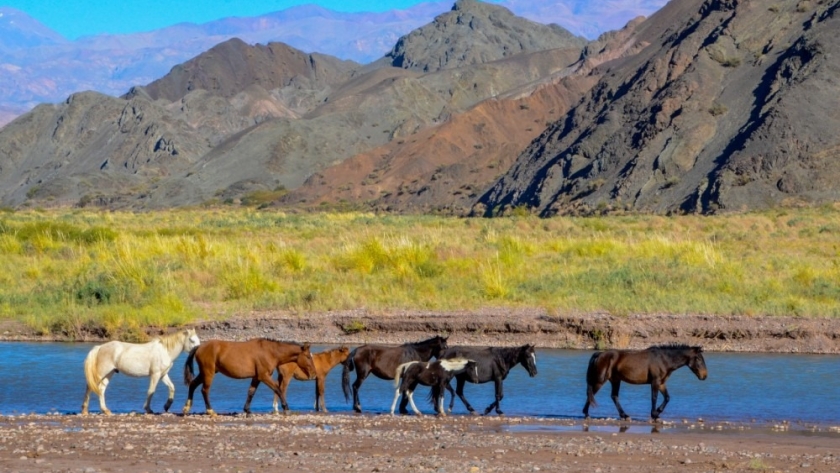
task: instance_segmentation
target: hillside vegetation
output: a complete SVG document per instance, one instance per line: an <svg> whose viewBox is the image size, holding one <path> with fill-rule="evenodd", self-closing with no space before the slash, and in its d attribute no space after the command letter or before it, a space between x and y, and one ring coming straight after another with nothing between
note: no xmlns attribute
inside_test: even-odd
<svg viewBox="0 0 840 473"><path fill-rule="evenodd" d="M145 338L145 327L165 327L255 311L311 312L359 308L382 312L409 309L437 311L466 310L488 307L540 307L551 313L602 312L623 315L638 313L693 313L716 315L772 315L830 317L840 315L840 270L838 266L840 210L827 207L720 216L624 216L540 219L528 216L487 219L467 219L421 216L383 216L361 213L290 214L255 210L176 210L140 214L70 210L17 212L0 215L0 317L20 320L43 333L63 333L73 338L89 333L132 340Z"/></svg>

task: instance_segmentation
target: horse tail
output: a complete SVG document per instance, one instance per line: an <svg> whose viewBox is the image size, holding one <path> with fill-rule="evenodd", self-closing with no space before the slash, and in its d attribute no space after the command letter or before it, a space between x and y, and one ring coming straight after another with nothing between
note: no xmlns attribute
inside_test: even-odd
<svg viewBox="0 0 840 473"><path fill-rule="evenodd" d="M193 348L190 352L185 363L184 372L184 382L186 385L190 385L194 379L193 362L196 352L200 345Z"/></svg>
<svg viewBox="0 0 840 473"><path fill-rule="evenodd" d="M345 398L345 400L349 402L351 398L350 379L350 372L355 370L354 359L356 352L355 348L346 359L342 363L343 367L342 374L342 387Z"/></svg>
<svg viewBox="0 0 840 473"><path fill-rule="evenodd" d="M98 396L101 396L101 391L99 387L100 380L97 374L96 363L100 346L95 346L88 354L84 363L84 372L88 388Z"/></svg>
<svg viewBox="0 0 840 473"><path fill-rule="evenodd" d="M604 352L596 352L591 357L589 362L586 376L587 382L587 401L595 408L597 405L595 398L593 386L600 383L602 376L602 372L599 370L597 361L599 357Z"/></svg>
<svg viewBox="0 0 840 473"><path fill-rule="evenodd" d="M415 361L409 361L411 362L404 363L398 366L395 371L394 382L394 386L398 388L400 385L401 378L403 374L405 369L414 364L419 362Z"/></svg>

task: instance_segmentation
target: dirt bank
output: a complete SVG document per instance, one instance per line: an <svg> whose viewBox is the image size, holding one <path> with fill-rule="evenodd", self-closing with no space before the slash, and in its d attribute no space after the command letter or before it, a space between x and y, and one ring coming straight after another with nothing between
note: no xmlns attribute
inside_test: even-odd
<svg viewBox="0 0 840 473"><path fill-rule="evenodd" d="M725 424L705 425L699 422L666 424L655 429L649 424L621 424L611 421L597 421L585 426L578 421L550 419L453 416L445 418L374 415L301 414L289 416L258 415L250 417L193 415L186 417L171 415L143 416L34 416L0 417L0 470L19 472L224 472L349 471L372 472L525 472L548 471L599 473L614 472L777 472L797 471L823 473L840 471L840 440L834 431L798 433L780 427Z"/></svg>
<svg viewBox="0 0 840 473"><path fill-rule="evenodd" d="M592 349L597 347L640 348L663 343L685 343L702 346L708 351L768 352L789 353L840 353L840 319L816 318L680 315L669 314L616 316L605 314L550 314L541 310L499 310L487 309L482 311L441 313L409 311L374 313L362 310L324 313L307 313L255 312L220 321L204 321L193 324L203 339L242 340L257 336L325 344L402 343L427 338L434 334L449 334L450 344L471 345L513 345L531 343L544 348ZM7 340L68 340L69 336L40 337L18 323L5 322L0 328L0 338ZM100 341L99 337L83 333L82 338L88 341Z"/></svg>

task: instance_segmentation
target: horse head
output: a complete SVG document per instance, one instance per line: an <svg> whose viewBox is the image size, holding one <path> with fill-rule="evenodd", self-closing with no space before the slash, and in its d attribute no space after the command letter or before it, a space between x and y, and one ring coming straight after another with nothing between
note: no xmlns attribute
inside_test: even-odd
<svg viewBox="0 0 840 473"><path fill-rule="evenodd" d="M334 350L333 355L333 360L336 364L344 362L349 357L350 353L350 348L344 345Z"/></svg>
<svg viewBox="0 0 840 473"><path fill-rule="evenodd" d="M200 345L200 340L196 333L195 329L187 329L183 331L185 336L184 347L184 351L188 353L196 347Z"/></svg>
<svg viewBox="0 0 840 473"><path fill-rule="evenodd" d="M447 341L448 337L437 336L430 340L431 343L432 355L435 358L440 358L443 352L448 348Z"/></svg>
<svg viewBox="0 0 840 473"><path fill-rule="evenodd" d="M301 345L301 352L298 356L297 361L298 366L309 379L314 379L316 375L316 369L313 357L310 349L310 345L308 342Z"/></svg>
<svg viewBox="0 0 840 473"><path fill-rule="evenodd" d="M702 352L703 351L702 347L691 347L690 349L688 366L692 372L696 375L698 379L703 380L707 379L707 369Z"/></svg>
<svg viewBox="0 0 840 473"><path fill-rule="evenodd" d="M528 344L520 347L519 357L518 361L527 371L530 377L535 377L537 374L536 358L535 349L535 345Z"/></svg>

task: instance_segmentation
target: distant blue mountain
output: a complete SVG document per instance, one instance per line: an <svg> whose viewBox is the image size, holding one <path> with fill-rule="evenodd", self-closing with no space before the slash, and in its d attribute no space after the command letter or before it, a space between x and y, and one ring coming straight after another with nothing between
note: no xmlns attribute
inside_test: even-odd
<svg viewBox="0 0 840 473"><path fill-rule="evenodd" d="M68 42L64 37L45 26L25 13L21 11L7 7L0 7L0 53L35 47L60 45Z"/></svg>

